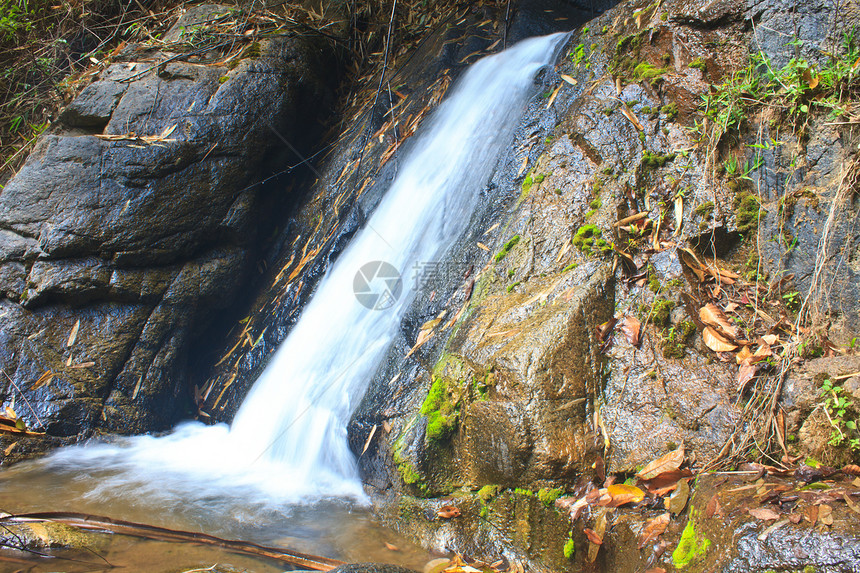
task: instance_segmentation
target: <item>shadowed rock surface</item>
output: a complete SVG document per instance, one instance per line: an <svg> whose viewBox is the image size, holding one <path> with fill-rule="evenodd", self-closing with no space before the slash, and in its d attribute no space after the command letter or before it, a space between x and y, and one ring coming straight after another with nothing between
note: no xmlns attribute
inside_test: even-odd
<svg viewBox="0 0 860 573"><path fill-rule="evenodd" d="M136 433L166 428L193 411L188 381L192 355L209 340L207 331L217 314L230 306L248 281L262 241L293 201L285 178L263 185L265 178L300 160L280 140L306 151L331 100L336 77L331 47L309 39L283 37L264 41L230 66L174 61L156 65L173 54L139 55L127 48L125 61L111 65L66 108L58 125L42 138L22 169L0 192L0 312L0 366L22 391L34 409L17 408L29 427L57 436L83 435L97 428L111 432ZM19 392L4 380L2 395L6 402Z"/></svg>

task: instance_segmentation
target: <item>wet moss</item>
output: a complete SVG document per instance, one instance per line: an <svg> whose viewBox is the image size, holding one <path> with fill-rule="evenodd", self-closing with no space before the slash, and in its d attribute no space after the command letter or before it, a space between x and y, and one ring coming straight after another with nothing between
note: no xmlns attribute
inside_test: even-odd
<svg viewBox="0 0 860 573"><path fill-rule="evenodd" d="M703 558L711 544L710 540L704 537L701 533L696 530L695 519L696 512L691 510L687 525L683 531L677 547L672 554L673 563L679 570L697 560Z"/></svg>
<svg viewBox="0 0 860 573"><path fill-rule="evenodd" d="M673 120L679 114L679 110L677 105L674 101L665 105L660 108L660 113L668 117L666 119Z"/></svg>
<svg viewBox="0 0 860 573"><path fill-rule="evenodd" d="M218 81L219 81L219 84L222 84L228 81L229 77L225 75L226 76L221 76Z"/></svg>
<svg viewBox="0 0 860 573"><path fill-rule="evenodd" d="M601 230L593 224L586 224L579 228L575 234L572 242L573 246L586 254L590 255L594 253L603 253L611 249L611 246L603 239Z"/></svg>
<svg viewBox="0 0 860 573"><path fill-rule="evenodd" d="M510 251L520 240L520 235L514 235L502 248L494 257L494 261L498 262L504 259Z"/></svg>
<svg viewBox="0 0 860 573"><path fill-rule="evenodd" d="M575 544L573 538L568 538L565 543L563 547L563 554L566 559L572 559L575 554Z"/></svg>
<svg viewBox="0 0 860 573"><path fill-rule="evenodd" d="M745 191L741 191L735 195L733 205L736 218L736 223L738 232L747 236L753 233L757 230L759 220L764 217L765 212L761 207L760 199L755 194Z"/></svg>
<svg viewBox="0 0 860 573"><path fill-rule="evenodd" d="M665 299L656 299L652 305L650 314L651 320L654 324L661 326L668 326L671 312L675 304L673 301Z"/></svg>
<svg viewBox="0 0 860 573"><path fill-rule="evenodd" d="M667 68L659 68L647 62L639 62L633 70L633 77L638 80L647 80L652 84L656 82L667 72Z"/></svg>
<svg viewBox="0 0 860 573"><path fill-rule="evenodd" d="M706 220L710 218L713 213L715 206L713 201L707 201L697 206L694 210L694 213L702 218Z"/></svg>
<svg viewBox="0 0 860 573"><path fill-rule="evenodd" d="M680 359L684 358L686 354L685 349L687 346L690 338L696 329L695 324L689 321L684 321L671 328L665 334L662 344L662 353L665 358L671 358Z"/></svg>
<svg viewBox="0 0 860 573"><path fill-rule="evenodd" d="M531 189L534 185L538 185L545 179L546 175L542 174L535 175L530 173L524 180L522 184L522 191L521 198L527 197Z"/></svg>
<svg viewBox="0 0 860 573"><path fill-rule="evenodd" d="M488 503L494 499L498 494L501 488L499 485L484 485L478 492L478 496L483 503Z"/></svg>
<svg viewBox="0 0 860 573"><path fill-rule="evenodd" d="M704 72L707 70L707 65L705 61L702 57L698 57L689 63L690 68L698 69Z"/></svg>
<svg viewBox="0 0 860 573"><path fill-rule="evenodd" d="M564 490L561 488L541 488L537 494L538 499L540 500L545 507L551 507L554 502L562 495L564 494Z"/></svg>
<svg viewBox="0 0 860 573"><path fill-rule="evenodd" d="M423 477L410 461L406 459L402 452L404 446L402 442L398 442L393 451L393 459L397 470L401 478L404 483L413 487L423 495L427 495L430 489L424 481Z"/></svg>
<svg viewBox="0 0 860 573"><path fill-rule="evenodd" d="M646 149L643 152L642 164L645 169L650 170L655 170L662 167L666 163L675 159L676 155L675 153L671 153L663 155L659 154L655 154Z"/></svg>
<svg viewBox="0 0 860 573"><path fill-rule="evenodd" d="M530 490L521 488L515 488L514 490L514 494L525 497L534 497L534 492Z"/></svg>
<svg viewBox="0 0 860 573"><path fill-rule="evenodd" d="M447 440L452 434L458 423L458 412L449 392L445 378L435 377L428 394L420 409L420 413L428 418L426 433L427 440L433 442L441 442Z"/></svg>

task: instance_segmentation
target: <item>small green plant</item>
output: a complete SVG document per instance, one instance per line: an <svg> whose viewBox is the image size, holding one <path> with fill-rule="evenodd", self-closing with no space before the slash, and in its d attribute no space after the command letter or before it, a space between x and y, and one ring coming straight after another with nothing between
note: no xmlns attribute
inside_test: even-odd
<svg viewBox="0 0 860 573"><path fill-rule="evenodd" d="M556 500L565 493L563 488L541 488L537 494L538 499L542 502L545 507L551 507Z"/></svg>
<svg viewBox="0 0 860 573"><path fill-rule="evenodd" d="M502 248L495 256L494 259L495 262L499 262L505 258L513 247L520 241L520 235L514 235Z"/></svg>
<svg viewBox="0 0 860 573"><path fill-rule="evenodd" d="M585 45L581 42L573 51L570 56L571 61L574 66L578 68L581 64L585 57Z"/></svg>
<svg viewBox="0 0 860 573"><path fill-rule="evenodd" d="M822 401L818 404L824 408L832 428L831 436L829 442L832 446L846 446L855 452L860 450L860 434L857 430L856 414L853 410L854 402L845 396L846 390L841 386L835 385L831 379L827 378L822 383L820 394Z"/></svg>
<svg viewBox="0 0 860 573"><path fill-rule="evenodd" d="M786 306L791 310L796 310L800 307L801 297L799 291L791 291L784 294L783 293L782 298Z"/></svg>
<svg viewBox="0 0 860 573"><path fill-rule="evenodd" d="M575 543L571 536L571 538L568 538L563 547L563 553L565 558L569 560L572 559L575 553Z"/></svg>

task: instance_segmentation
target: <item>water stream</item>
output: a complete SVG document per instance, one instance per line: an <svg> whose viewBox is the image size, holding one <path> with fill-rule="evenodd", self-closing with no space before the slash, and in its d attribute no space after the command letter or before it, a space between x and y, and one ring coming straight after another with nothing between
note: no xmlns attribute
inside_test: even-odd
<svg viewBox="0 0 860 573"><path fill-rule="evenodd" d="M80 510L177 527L183 526L229 536L280 542L337 557L338 548L325 543L310 548L301 540L327 537L312 523L344 528L342 514L367 516L360 508L365 499L354 458L347 445L346 422L399 328L400 319L414 296L408 280L416 264L439 260L465 230L481 191L505 147L509 145L533 89L536 72L552 61L564 34L529 39L474 64L430 118L399 167L395 180L376 210L324 278L296 324L246 398L231 426L184 423L164 437L141 436L66 448L42 460L24 463L0 473L0 508L17 511L42 508Z"/></svg>

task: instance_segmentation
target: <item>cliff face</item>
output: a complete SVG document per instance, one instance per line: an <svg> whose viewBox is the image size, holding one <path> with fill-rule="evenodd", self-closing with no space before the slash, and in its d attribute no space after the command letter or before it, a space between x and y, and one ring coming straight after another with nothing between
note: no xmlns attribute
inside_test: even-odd
<svg viewBox="0 0 860 573"><path fill-rule="evenodd" d="M623 3L577 29L558 68L547 75L544 99L535 101L518 139L491 182L501 200L491 213L480 215L451 258L464 263L428 286L349 426L352 445L379 509L387 522L433 546L484 557L522 560L537 570L631 570L653 566L764 570L790 566L789 540L809 533L823 545L847 543L845 552L808 555L816 567L842 567L857 560L850 519L828 531L793 525L776 538L747 539L749 531L761 532L753 498L718 497L735 508L714 519L712 481L703 475L690 512L676 507L666 514L666 537L631 545L671 504L668 495L704 469L730 467L764 454L775 463L771 474L789 473L808 456L831 465L852 461L853 423L842 440L818 389L824 379L856 380L837 392L856 392L857 272L856 128L851 110L856 97L852 69L859 55L845 22L855 17L854 7L742 3ZM639 469L675 451L683 462L668 489L655 493L640 475L641 511L615 510L605 488L615 480L636 484ZM752 564L744 554L751 550L762 558ZM695 552L681 535L698 539ZM806 485L789 480L786 492Z"/></svg>

